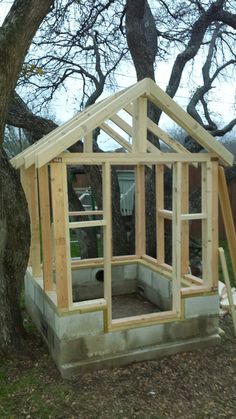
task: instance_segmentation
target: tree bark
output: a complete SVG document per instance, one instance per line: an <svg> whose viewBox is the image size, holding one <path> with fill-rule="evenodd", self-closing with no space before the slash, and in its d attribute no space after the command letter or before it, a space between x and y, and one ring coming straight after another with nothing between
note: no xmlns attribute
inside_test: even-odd
<svg viewBox="0 0 236 419"><path fill-rule="evenodd" d="M155 21L147 0L127 0L126 5L126 31L127 41L134 64L138 80L148 77L155 81L154 70L154 64L158 48L157 39L157 31ZM146 197L145 201L146 207L146 251L148 255L155 257L156 255L156 236L155 213L155 174L153 169L146 168L145 175L145 185ZM147 114L150 119L158 124L160 113L156 106L149 102ZM158 138L148 131L148 138L155 146L159 147L159 142ZM132 222L133 229L136 223ZM132 232L131 237L135 236Z"/></svg>
<svg viewBox="0 0 236 419"><path fill-rule="evenodd" d="M10 356L20 354L26 349L23 345L24 331L19 305L20 292L28 259L30 239L30 224L25 197L20 182L18 173L12 168L2 147L5 123L10 101L26 54L35 33L43 19L53 5L53 0L16 0L11 8L0 29L0 155L0 196L1 200L0 211L0 299L1 303L0 312L0 352Z"/></svg>

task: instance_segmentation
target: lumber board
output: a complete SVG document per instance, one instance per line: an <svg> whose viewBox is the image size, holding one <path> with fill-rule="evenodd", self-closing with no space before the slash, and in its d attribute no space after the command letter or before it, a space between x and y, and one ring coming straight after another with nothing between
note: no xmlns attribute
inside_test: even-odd
<svg viewBox="0 0 236 419"><path fill-rule="evenodd" d="M52 254L51 231L50 208L49 185L48 168L47 164L38 170L39 197L40 213L41 229L42 251L43 277L44 291L51 291L53 288L53 275Z"/></svg>
<svg viewBox="0 0 236 419"><path fill-rule="evenodd" d="M36 142L31 146L26 149L10 160L12 164L15 168L18 168L25 163L25 159L33 155L40 149L52 141L52 139L57 140L65 131L77 126L80 123L84 121L87 117L91 115L91 112L95 112L100 106L105 104L110 101L110 97L108 97L92 105L85 109L63 124ZM115 96L118 97L129 89L127 88L115 94Z"/></svg>
<svg viewBox="0 0 236 419"><path fill-rule="evenodd" d="M31 166L27 171L27 175L29 195L29 201L31 225L31 249L30 251L32 267L32 276L36 277L41 275L41 267L40 244L40 235L39 216L38 193L37 171L35 166Z"/></svg>
<svg viewBox="0 0 236 419"><path fill-rule="evenodd" d="M67 176L65 163L53 163L50 165L51 169L51 187L52 201L54 233L55 252L56 287L58 308L63 309L68 309L72 304L71 270L70 255L70 244L68 222L68 207L67 184Z"/></svg>
<svg viewBox="0 0 236 419"><path fill-rule="evenodd" d="M236 282L236 235L234 221L233 219L228 190L225 174L223 167L219 167L219 200L223 219L229 250L230 256L234 274L234 278Z"/></svg>
<svg viewBox="0 0 236 419"><path fill-rule="evenodd" d="M145 166L137 166L135 170L135 244L136 254L139 258L146 253L146 228L145 205Z"/></svg>
<svg viewBox="0 0 236 419"><path fill-rule="evenodd" d="M109 162L103 164L102 172L103 200L104 222L105 220L103 240L104 264L104 296L107 303L107 309L105 313L106 319L104 325L104 329L110 327L112 320L112 275L111 270L112 248L112 225L111 202L111 168ZM106 328L105 326L106 322Z"/></svg>
<svg viewBox="0 0 236 419"><path fill-rule="evenodd" d="M210 152L217 154L221 162L225 165L231 166L234 160L234 156L219 142L215 139L194 119L187 113L172 99L150 79L148 79L150 94L147 94L148 98L160 109L163 111L180 126L199 143L203 147Z"/></svg>
<svg viewBox="0 0 236 419"><path fill-rule="evenodd" d="M182 222L181 227L181 241L182 245L181 258L181 274L183 275L189 273L189 224L188 220L193 218L186 218L186 216L193 216L193 214L188 214L189 208L189 165L186 163L182 163L182 180L181 191L182 195L181 200L181 213L180 218Z"/></svg>
<svg viewBox="0 0 236 419"><path fill-rule="evenodd" d="M69 216L88 216L92 215L96 216L99 215L103 215L103 210L87 210L83 211L70 211L68 212Z"/></svg>
<svg viewBox="0 0 236 419"><path fill-rule="evenodd" d="M156 165L155 167L155 171L156 203L156 214L157 244L157 248L156 252L158 261L160 263L164 263L165 259L165 244L164 223L164 219L161 215L161 212L164 211L164 166L162 165Z"/></svg>
<svg viewBox="0 0 236 419"><path fill-rule="evenodd" d="M133 103L133 117L132 122L133 120L132 141L132 147L134 152L146 152L147 148L147 99L143 97L138 97Z"/></svg>
<svg viewBox="0 0 236 419"><path fill-rule="evenodd" d="M27 170L23 167L21 167L20 170L20 178L22 187L24 191L28 207L29 215L30 213L30 197L29 188L29 184L27 176ZM31 249L31 245L30 248L28 263L28 266L32 266Z"/></svg>
<svg viewBox="0 0 236 419"><path fill-rule="evenodd" d="M69 227L70 229L81 228L88 228L95 227L104 226L106 225L106 221L104 220L95 220L89 221L88 219L88 221L70 222L69 223Z"/></svg>
<svg viewBox="0 0 236 419"><path fill-rule="evenodd" d="M169 210L162 209L158 209L158 213L159 217L163 217L161 218L172 220L173 218L173 211Z"/></svg>
<svg viewBox="0 0 236 419"><path fill-rule="evenodd" d="M182 166L181 162L178 162L173 165L173 182L172 189L173 209L172 232L172 265L173 269L172 273L173 281L173 311L174 309L179 317L181 313L180 294L181 283L182 271L181 260L182 262L182 242L181 238L182 234L181 223L181 216L182 176Z"/></svg>
<svg viewBox="0 0 236 419"><path fill-rule="evenodd" d="M202 212L207 214L207 218L202 220L202 278L204 279L204 283L210 287L212 284L212 165L210 161L206 163L202 164Z"/></svg>
<svg viewBox="0 0 236 419"><path fill-rule="evenodd" d="M112 320L112 323L109 329L109 331L114 331L125 330L131 328L140 327L143 325L149 325L167 322L170 322L176 319L177 320L176 312L174 311L169 310L169 311L154 313L147 314L143 315L128 317Z"/></svg>
<svg viewBox="0 0 236 419"><path fill-rule="evenodd" d="M117 97L111 97L109 102L99 108L95 112L91 112L83 123L79 123L72 129L70 129L60 135L60 138L55 141L51 141L45 148L45 146L38 150L36 158L36 163L37 167L40 167L48 162L60 153L69 147L81 138L85 136L91 131L100 125L103 121L108 119L110 115L115 113L126 106L130 101L134 100L139 97L146 93L147 80L145 79L136 85L131 87L126 91ZM25 161L26 168L28 163Z"/></svg>
<svg viewBox="0 0 236 419"><path fill-rule="evenodd" d="M130 143L118 133L111 127L106 123L105 122L101 124L100 123L100 128L107 134L128 151L130 152L132 151L132 147Z"/></svg>
<svg viewBox="0 0 236 419"><path fill-rule="evenodd" d="M83 151L86 152L93 152L93 135L92 131L88 133L84 138L84 144Z"/></svg>
<svg viewBox="0 0 236 419"><path fill-rule="evenodd" d="M212 161L212 180L211 178L212 184L212 213L211 217L212 217L211 223L212 231L212 266L211 270L212 280L212 287L218 287L218 283L219 269L218 270L219 262L219 255L218 251L219 241L219 206L218 189L219 185L218 174L218 170L219 166L218 161Z"/></svg>
<svg viewBox="0 0 236 419"><path fill-rule="evenodd" d="M225 283L227 291L227 295L228 297L230 310L233 322L234 330L234 334L236 337L236 313L234 303L231 286L229 276L228 270L226 262L225 253L223 248L221 246L218 250L219 252L222 270Z"/></svg>
<svg viewBox="0 0 236 419"><path fill-rule="evenodd" d="M68 164L101 164L108 161L112 164L120 164L124 165L131 164L137 164L143 162L143 164L172 164L177 161L189 163L195 162L200 163L208 161L212 158L212 155L207 153L192 153L191 155L176 153L162 153L157 151L156 153L145 153L147 152L139 153L84 153L61 153L56 160L58 161L60 160Z"/></svg>

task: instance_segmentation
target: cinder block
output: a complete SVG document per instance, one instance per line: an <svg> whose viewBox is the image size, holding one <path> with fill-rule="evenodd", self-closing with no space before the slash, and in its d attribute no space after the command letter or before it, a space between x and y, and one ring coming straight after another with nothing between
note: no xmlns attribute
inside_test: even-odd
<svg viewBox="0 0 236 419"><path fill-rule="evenodd" d="M80 269L72 270L72 283L75 284L81 284L89 282L93 281L92 280L92 269L88 268L86 269ZM94 272L94 269L93 270Z"/></svg>
<svg viewBox="0 0 236 419"><path fill-rule="evenodd" d="M35 302L36 304L39 308L42 313L44 313L44 295L43 291L40 286L37 285L35 288Z"/></svg>
<svg viewBox="0 0 236 419"><path fill-rule="evenodd" d="M124 279L137 279L138 275L138 267L136 263L128 265L124 265Z"/></svg>
<svg viewBox="0 0 236 419"><path fill-rule="evenodd" d="M44 303L44 315L45 319L49 325L54 331L55 329L55 311L48 301L45 300Z"/></svg>
<svg viewBox="0 0 236 419"><path fill-rule="evenodd" d="M142 265L139 265L138 270L138 282L140 282L145 284L151 287L152 285L152 273L151 269L148 268Z"/></svg>
<svg viewBox="0 0 236 419"><path fill-rule="evenodd" d="M87 313L79 314L75 313L61 316L55 315L55 329L57 336L61 339L70 339L77 338L82 336L91 335L98 335L103 333L103 312L96 312L92 313Z"/></svg>
<svg viewBox="0 0 236 419"><path fill-rule="evenodd" d="M114 354L115 355L119 353L123 352L127 349L127 345L125 336L125 332L115 332L109 333L103 335L95 336L88 336L83 339L85 339L86 347L88 351L88 358Z"/></svg>
<svg viewBox="0 0 236 419"><path fill-rule="evenodd" d="M127 341L127 346L129 350L133 349L137 349L149 346L152 346L160 343L163 342L163 326L164 325L160 324L159 325L155 325L147 327L132 329L126 331Z"/></svg>
<svg viewBox="0 0 236 419"><path fill-rule="evenodd" d="M112 281L120 281L124 279L124 267L122 266L113 266L112 269Z"/></svg>
<svg viewBox="0 0 236 419"><path fill-rule="evenodd" d="M204 296L193 297L189 298L185 298L185 318L198 317L198 316L209 315L215 315L219 314L219 297L217 293L216 295Z"/></svg>

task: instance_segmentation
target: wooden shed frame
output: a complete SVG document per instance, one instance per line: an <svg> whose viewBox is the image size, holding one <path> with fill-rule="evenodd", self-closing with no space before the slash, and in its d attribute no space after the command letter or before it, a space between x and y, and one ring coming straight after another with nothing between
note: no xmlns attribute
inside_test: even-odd
<svg viewBox="0 0 236 419"><path fill-rule="evenodd" d="M22 183L28 203L31 221L31 245L29 265L34 278L43 280L43 290L59 313L72 312L84 313L98 311L103 311L104 331L113 331L171 321L180 320L183 316L182 302L185 297L210 294L217 289L218 277L218 165L233 165L233 155L228 151L150 79L144 79L136 84L89 107L21 153L11 160L13 166L20 169ZM170 311L112 320L111 266L121 264L131 263L143 264L173 280L173 305ZM135 165L136 175L135 206L136 220L136 255L112 257L111 178L111 165ZM90 211L71 213L68 209L67 184L67 165L102 165L103 191L103 209L92 213L103 217L99 220L72 222L68 219L72 215L90 215ZM70 257L69 228L102 226L104 230L104 259L72 261ZM80 268L86 266L104 266L104 298L76 303L72 301L71 269ZM157 259L146 256L145 241L145 165L155 165L157 206L156 211L157 237ZM191 153L147 117L147 104L148 100L153 103L173 120L204 148L204 153ZM203 275L201 279L189 273L189 220L202 220ZM188 170L190 165L201 166L202 209L199 213L189 213L189 187ZM92 132L97 126L125 149L127 153L94 153L92 149ZM173 168L173 195L172 212L164 208L164 169L166 165ZM166 265L164 255L164 219L172 220L172 266ZM147 131L151 132L171 148L172 152L164 153L147 140ZM78 140L84 140L84 153L70 153L66 150ZM118 112L123 110L132 117L132 126ZM121 131L133 139L131 144L121 132ZM50 193L52 201L52 208L50 208ZM56 281L52 280L55 272Z"/></svg>

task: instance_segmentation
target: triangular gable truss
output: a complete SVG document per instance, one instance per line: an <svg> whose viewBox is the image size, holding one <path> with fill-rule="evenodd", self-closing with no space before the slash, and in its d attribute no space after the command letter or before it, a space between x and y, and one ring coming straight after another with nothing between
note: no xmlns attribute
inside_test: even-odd
<svg viewBox="0 0 236 419"><path fill-rule="evenodd" d="M14 167L18 168L24 166L27 168L34 164L39 168L53 159L57 157L69 147L79 140L91 137L91 133L95 128L99 127L129 152L150 152L155 153L160 156L164 154L146 139L147 129L154 134L177 153L191 154L185 147L173 139L156 124L147 117L147 99L151 101L181 127L207 151L214 154L225 165L233 165L233 155L219 142L213 137L150 79L144 79L136 84L97 103L92 105L27 149L11 160ZM132 145L106 121L111 121L125 133L134 138ZM117 114L120 110L124 110L133 117L133 127ZM135 131L135 121L139 117L139 125L139 129ZM140 125L140 119L144 123Z"/></svg>

